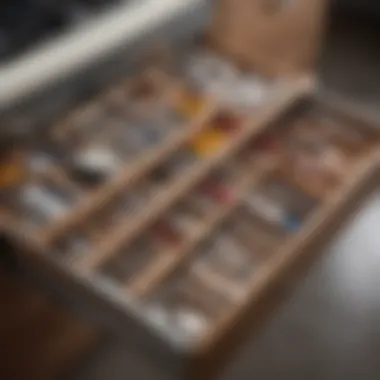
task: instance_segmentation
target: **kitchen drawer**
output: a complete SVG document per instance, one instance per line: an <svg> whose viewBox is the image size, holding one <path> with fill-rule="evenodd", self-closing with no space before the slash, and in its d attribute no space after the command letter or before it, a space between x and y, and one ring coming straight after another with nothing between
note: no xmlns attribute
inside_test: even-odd
<svg viewBox="0 0 380 380"><path fill-rule="evenodd" d="M214 152L199 150L197 138L192 143L199 158L188 168L182 169L139 207L130 210L118 220L113 217L119 208L118 197L141 179L131 168L122 168L113 181L108 180L81 203L56 223L51 223L28 234L21 215L3 203L2 229L19 249L20 261L46 274L67 294L92 308L99 320L125 335L133 345L131 349L166 373L207 378L222 368L227 359L249 336L249 331L258 324L268 306L277 305L279 297L302 271L307 262L317 256L318 250L362 197L376 185L379 167L378 130L355 115L352 109L333 99L321 101L308 81L302 80L261 109L255 117L242 118L235 136ZM88 232L91 242L87 249L60 243L83 230ZM37 185L42 177L64 180L64 164L30 178ZM146 172L161 165L163 158L161 150L159 156L145 164ZM148 177L142 177L142 184L150 183ZM144 172L139 161L137 173ZM116 200L116 207L107 210ZM103 219L110 214L112 220Z"/></svg>
<svg viewBox="0 0 380 380"><path fill-rule="evenodd" d="M183 342L172 341L147 313L144 299L160 283L181 265L211 232L226 220L240 201L240 194L251 184L266 176L266 164L251 176L242 156L249 141L259 135L268 124L313 87L313 80L306 76L293 80L271 84L263 97L253 97L249 105L238 105L235 99L217 99L205 90L196 89L173 70L169 71L165 59L165 70L147 67L139 77L126 79L53 126L36 140L21 141L8 151L2 178L1 231L15 245L19 263L47 278L67 301L96 321L123 332L148 356L172 373ZM126 140L121 133L126 125L135 123L145 129L144 124L166 123L163 137L148 127L149 146L136 152L140 140L135 128ZM119 252L131 245L132 269L128 269L128 281L120 283ZM159 251L150 255L144 253L145 246L132 247L140 238L153 233ZM177 243L179 233L173 233L165 220L166 215L173 213L175 223L190 234ZM108 167L86 165L90 157L95 154L113 156ZM190 218L177 214L193 208L192 201L199 203ZM250 78L258 89L267 88L255 76ZM133 106L129 109L125 104L128 99ZM147 101L140 102L147 94Z"/></svg>

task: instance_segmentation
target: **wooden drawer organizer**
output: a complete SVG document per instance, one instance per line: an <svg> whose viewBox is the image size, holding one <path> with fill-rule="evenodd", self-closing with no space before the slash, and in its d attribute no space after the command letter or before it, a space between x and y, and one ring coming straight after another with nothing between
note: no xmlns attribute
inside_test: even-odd
<svg viewBox="0 0 380 380"><path fill-rule="evenodd" d="M332 221L341 215L373 182L379 161L379 134L373 127L348 116L350 112L341 112L317 101L302 81L255 116L247 116L226 145L192 163L188 169L183 169L161 189L153 192L152 198L139 207L134 198L129 214L120 213L122 221L117 220L119 196L126 194L133 184L148 180L141 175L161 166L172 153L163 154L160 146L149 155L127 168L88 195L83 195L83 201L56 222L26 234L22 219L7 206L3 216L7 223L3 228L19 244L28 244L32 255L39 255L55 265L91 279L97 287L105 286L133 301L144 324L180 349L186 349L189 355L203 353L202 364L207 353L216 352L226 345L232 330L237 333L240 319L254 312L254 307L274 282L284 274L330 230ZM76 182L71 179L63 165L31 177L31 183L37 184L43 179L56 180L65 189L77 188ZM82 231L89 248L75 249L69 245L72 238L77 236ZM189 127L184 141L194 135ZM179 128L175 135L182 135L186 129Z"/></svg>
<svg viewBox="0 0 380 380"><path fill-rule="evenodd" d="M12 150L6 161L1 210L1 229L25 252L24 256L42 263L61 278L74 279L114 308L131 323L143 328L147 335L160 342L160 352L184 362L189 377L211 378L253 322L266 293L322 240L326 238L332 227L373 182L379 163L379 133L370 124L353 115L349 108L322 102L314 92L313 80L309 76L265 77L235 67L205 46L197 46L175 59L169 56L141 70L139 75L125 80L48 130L46 135Z"/></svg>

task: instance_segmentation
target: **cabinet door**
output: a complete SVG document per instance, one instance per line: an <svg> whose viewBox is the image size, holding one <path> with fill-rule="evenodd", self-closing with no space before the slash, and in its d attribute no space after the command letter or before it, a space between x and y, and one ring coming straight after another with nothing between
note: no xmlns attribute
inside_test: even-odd
<svg viewBox="0 0 380 380"><path fill-rule="evenodd" d="M214 21L213 37L220 48L230 55L235 56L242 64L252 66L262 73L272 75L292 74L311 69L316 56L323 26L323 17L326 6L326 0L221 0Z"/></svg>

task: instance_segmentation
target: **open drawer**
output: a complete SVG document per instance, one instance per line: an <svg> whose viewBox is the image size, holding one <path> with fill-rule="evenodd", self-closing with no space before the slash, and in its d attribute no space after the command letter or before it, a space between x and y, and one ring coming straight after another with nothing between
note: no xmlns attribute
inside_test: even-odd
<svg viewBox="0 0 380 380"><path fill-rule="evenodd" d="M136 160L120 159L113 172L107 167L107 178L100 169L73 173L64 156L48 161L48 152L37 147L12 151L11 157L18 163L21 155L29 159L28 175L18 165L10 166L8 181L18 175L29 180L5 188L1 216L1 230L17 247L21 260L45 273L61 285L65 292L96 308L96 314L127 335L133 346L145 358L177 378L209 378L221 369L230 355L241 345L251 327L256 325L270 296L284 289L301 263L316 256L318 249L360 199L374 186L379 174L379 130L356 115L352 109L332 100L322 101L311 89L308 81L302 80L251 115L214 105L200 110L190 127L174 129L173 136ZM76 136L74 149L83 150L83 145L111 144L110 137L83 139L67 124L51 129L56 139L65 141L68 136ZM178 98L177 86L169 87L158 105ZM85 178L85 185L79 186L73 178ZM146 103L134 107L144 114ZM137 93L148 91L140 82ZM19 199L34 207L18 206ZM125 152L112 147L111 152ZM73 198L78 202L68 207Z"/></svg>
<svg viewBox="0 0 380 380"><path fill-rule="evenodd" d="M182 344L185 353L188 342L178 342L153 322L145 304L146 297L181 265L213 230L230 217L248 187L265 177L272 164L268 162L253 168L246 160L248 143L297 100L310 92L315 83L309 76L266 78L257 73L239 69L205 43L194 41L189 49L180 50L174 55L165 48L150 56L135 76L123 79L97 97L26 141L19 140L2 151L0 223L1 234L16 247L19 263L46 278L76 310L101 323L124 332L147 355L174 374Z"/></svg>

